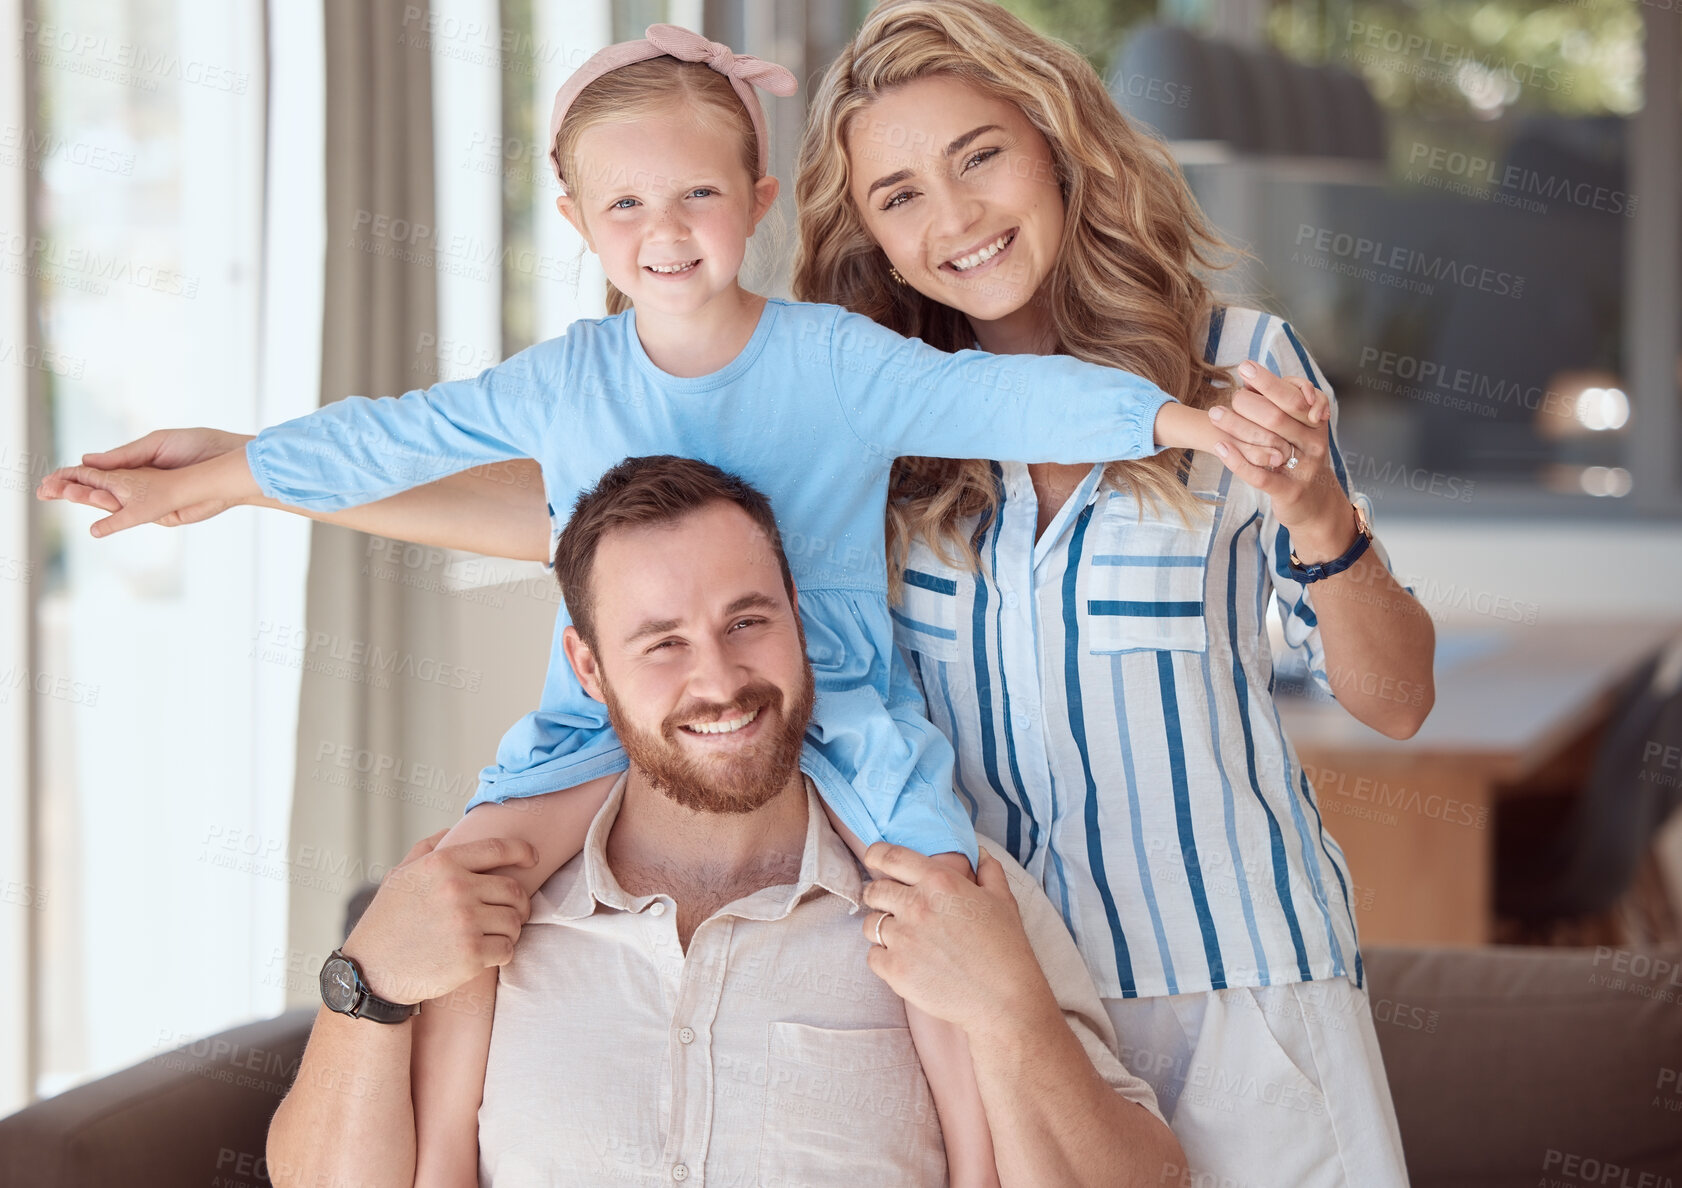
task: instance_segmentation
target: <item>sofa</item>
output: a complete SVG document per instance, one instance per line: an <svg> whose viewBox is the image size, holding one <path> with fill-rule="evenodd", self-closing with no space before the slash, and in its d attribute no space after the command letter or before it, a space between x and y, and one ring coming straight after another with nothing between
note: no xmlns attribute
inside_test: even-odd
<svg viewBox="0 0 1682 1188"><path fill-rule="evenodd" d="M1522 1188L1612 1184L1665 1188L1682 1177L1682 947L1626 949L1373 949L1366 954L1365 976L1414 1188ZM267 1124L297 1067L315 1010L310 1007L225 1032L51 1098L0 1120L0 1184L26 1188L174 1187L255 1188L269 1182L263 1155Z"/></svg>

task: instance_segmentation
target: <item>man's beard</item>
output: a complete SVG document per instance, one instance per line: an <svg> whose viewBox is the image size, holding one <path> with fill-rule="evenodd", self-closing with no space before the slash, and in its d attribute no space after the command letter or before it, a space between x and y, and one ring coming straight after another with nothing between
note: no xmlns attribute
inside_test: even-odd
<svg viewBox="0 0 1682 1188"><path fill-rule="evenodd" d="M604 676L602 686L609 717L632 765L672 801L693 811L712 813L745 813L755 811L779 795L797 768L816 693L810 664L803 664L803 685L792 704L785 706L782 690L763 680L744 687L728 704L686 702L665 719L657 734L643 731L629 720ZM734 717L758 707L761 715L776 714L777 721L765 723L765 736L749 751L726 760L706 762L684 753L677 734L684 722L714 722Z"/></svg>

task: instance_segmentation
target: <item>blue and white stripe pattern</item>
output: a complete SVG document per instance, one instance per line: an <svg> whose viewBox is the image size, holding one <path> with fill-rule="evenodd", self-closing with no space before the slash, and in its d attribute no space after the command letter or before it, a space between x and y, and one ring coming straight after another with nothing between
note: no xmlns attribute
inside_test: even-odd
<svg viewBox="0 0 1682 1188"><path fill-rule="evenodd" d="M956 744L958 789L980 832L1003 843L1041 883L1064 917L1105 997L1152 996L1348 976L1361 983L1349 872L1276 713L1272 693L1274 667L1266 619L1269 596L1278 597L1285 638L1324 687L1324 661L1310 592L1283 572L1291 547L1265 496L1229 475L1217 458L1198 454L1185 479L1211 513L1188 528L1172 511L1142 516L1131 496L1101 486L1097 464L1037 542L1037 504L1025 464L996 463L1004 503L981 539L982 573L947 566L921 541L908 556L905 601L895 609L895 634L924 690L930 717ZM1256 310L1217 308L1208 333L1208 356L1223 366L1252 358L1278 373L1325 380L1287 323ZM1346 472L1333 440L1334 470L1347 490Z"/></svg>

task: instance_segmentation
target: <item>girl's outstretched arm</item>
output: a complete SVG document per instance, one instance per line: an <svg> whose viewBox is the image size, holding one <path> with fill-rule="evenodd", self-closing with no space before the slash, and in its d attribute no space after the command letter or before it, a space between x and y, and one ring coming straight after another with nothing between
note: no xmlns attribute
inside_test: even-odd
<svg viewBox="0 0 1682 1188"><path fill-rule="evenodd" d="M429 1000L415 1020L411 1070L416 1143L415 1188L475 1188L478 1183L478 1121L490 1045L498 972L494 965L444 998ZM439 849L485 837L520 838L532 844L538 859L530 866L502 868L491 873L514 877L529 897L582 848L589 826L619 776L615 773L560 792L482 805L465 816L439 843Z"/></svg>
<svg viewBox="0 0 1682 1188"><path fill-rule="evenodd" d="M241 449L174 469L111 470L99 482L122 506L91 529L96 538L145 522L188 522L236 503L253 503L264 496L316 512L336 512L389 497L477 466L500 465L537 454L561 408L568 354L566 341L552 340L522 352L469 380L447 381L395 397L373 399L353 395L334 400L304 416L266 428Z"/></svg>
<svg viewBox="0 0 1682 1188"><path fill-rule="evenodd" d="M1008 458L1024 462L1082 463L1150 457L1164 449L1213 450L1222 443L1257 465L1270 466L1285 462L1288 442L1262 426L1238 417L1215 424L1205 411L1184 406L1152 382L1119 368L1084 362L1066 355L992 355L970 349L948 354L915 339L905 338L863 316L837 309L828 327L817 327L808 358L827 362L838 413L859 441L879 457Z"/></svg>
<svg viewBox="0 0 1682 1188"><path fill-rule="evenodd" d="M531 459L519 459L468 470L375 502L336 512L309 511L261 496L248 501L250 505L269 507L392 539L518 560L547 561L549 521L540 467ZM146 468L174 470L242 449L252 436L205 428L157 430L113 450L84 455L80 466L64 467L42 478L37 498L65 500L113 513L122 505L109 488L111 472ZM155 521L166 528L206 519L232 505L225 502L186 509Z"/></svg>

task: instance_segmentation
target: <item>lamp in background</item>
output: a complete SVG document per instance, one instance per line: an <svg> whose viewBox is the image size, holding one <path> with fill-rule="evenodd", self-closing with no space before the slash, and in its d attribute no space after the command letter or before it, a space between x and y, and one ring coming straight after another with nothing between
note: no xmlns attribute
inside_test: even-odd
<svg viewBox="0 0 1682 1188"><path fill-rule="evenodd" d="M1555 373L1536 409L1536 428L1540 437L1552 440L1563 440L1596 434L1620 432L1629 423L1630 403L1620 378L1608 371L1581 370Z"/></svg>
<svg viewBox="0 0 1682 1188"><path fill-rule="evenodd" d="M1580 446L1622 433L1630 422L1631 406L1621 378L1605 370L1580 370L1555 373L1536 409L1535 429L1542 439ZM1562 461L1544 466L1540 478L1544 487L1564 493L1616 498L1629 495L1632 486L1630 472L1623 467Z"/></svg>

